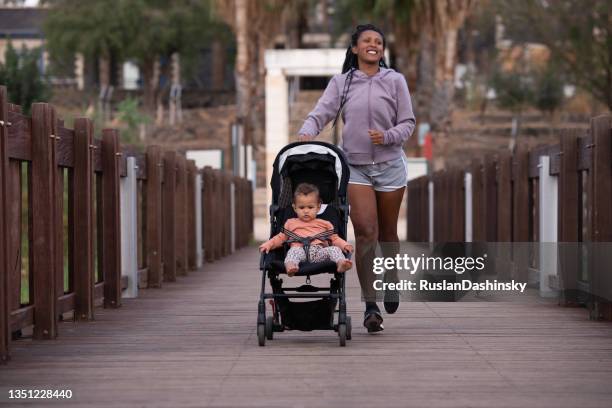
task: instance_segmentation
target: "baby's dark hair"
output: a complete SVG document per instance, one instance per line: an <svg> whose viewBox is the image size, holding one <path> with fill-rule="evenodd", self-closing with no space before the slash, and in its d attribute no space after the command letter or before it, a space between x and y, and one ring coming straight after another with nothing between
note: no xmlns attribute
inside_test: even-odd
<svg viewBox="0 0 612 408"><path fill-rule="evenodd" d="M308 183L301 183L295 188L293 196L293 199L294 203L298 195L307 195L313 193L315 193L317 197L319 202L321 201L320 198L320 194L319 190L315 185Z"/></svg>

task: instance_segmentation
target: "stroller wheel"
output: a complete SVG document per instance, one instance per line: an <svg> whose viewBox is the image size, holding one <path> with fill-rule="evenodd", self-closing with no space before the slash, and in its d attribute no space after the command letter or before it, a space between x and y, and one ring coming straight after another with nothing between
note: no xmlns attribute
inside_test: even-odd
<svg viewBox="0 0 612 408"><path fill-rule="evenodd" d="M346 338L347 340L351 340L352 336L352 327L351 318L352 317L348 316L346 318Z"/></svg>
<svg viewBox="0 0 612 408"><path fill-rule="evenodd" d="M346 346L347 334L347 325L345 324L339 324L338 327L339 345L342 347Z"/></svg>
<svg viewBox="0 0 612 408"><path fill-rule="evenodd" d="M265 346L265 342L266 338L265 333L265 325L263 324L258 324L257 326L257 330L258 342L259 346Z"/></svg>
<svg viewBox="0 0 612 408"><path fill-rule="evenodd" d="M265 329L265 336L268 340L272 340L273 338L274 319L272 316L268 316L266 320Z"/></svg>

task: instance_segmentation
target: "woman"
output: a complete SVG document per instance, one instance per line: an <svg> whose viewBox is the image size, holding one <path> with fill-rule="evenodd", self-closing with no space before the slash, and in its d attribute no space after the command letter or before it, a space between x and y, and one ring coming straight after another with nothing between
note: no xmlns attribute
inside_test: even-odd
<svg viewBox="0 0 612 408"><path fill-rule="evenodd" d="M299 133L299 140L312 140L335 115L334 124L341 114L344 122L342 148L346 154L351 172L348 191L352 222L356 239L356 267L366 307L364 318L364 325L370 333L383 330L383 319L377 304L372 267L377 241L382 244L383 255L394 257L400 248L397 230L399 210L407 181L406 161L402 146L414 130L415 124L408 87L404 76L387 67L383 59L386 43L383 31L370 24L357 26L352 36L343 66L342 73L333 77L313 110L307 117ZM399 294L395 292L385 292L384 303L387 313L395 313L399 304ZM397 271L389 271L385 277L386 282L397 281Z"/></svg>

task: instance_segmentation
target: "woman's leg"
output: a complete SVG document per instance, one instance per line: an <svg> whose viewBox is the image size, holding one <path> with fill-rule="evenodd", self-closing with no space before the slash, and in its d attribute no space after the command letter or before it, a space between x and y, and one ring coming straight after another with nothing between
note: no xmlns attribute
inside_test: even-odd
<svg viewBox="0 0 612 408"><path fill-rule="evenodd" d="M378 224L378 239L384 257L395 257L399 250L399 239L397 233L397 228L399 212L404 193L405 188L403 187L397 190L389 192L383 192L377 191L376 196ZM399 304L399 292L389 292L385 294L385 308L388 313L395 313ZM397 282L398 278L397 274L397 270L389 270L385 275L385 282Z"/></svg>
<svg viewBox="0 0 612 408"><path fill-rule="evenodd" d="M354 229L356 242L355 255L355 262L363 297L366 302L375 302L376 298L373 286L374 276L372 269L372 265L379 233L378 229L377 214L377 201L375 192L372 186L353 184L349 183L348 190L348 194L350 206L350 216Z"/></svg>

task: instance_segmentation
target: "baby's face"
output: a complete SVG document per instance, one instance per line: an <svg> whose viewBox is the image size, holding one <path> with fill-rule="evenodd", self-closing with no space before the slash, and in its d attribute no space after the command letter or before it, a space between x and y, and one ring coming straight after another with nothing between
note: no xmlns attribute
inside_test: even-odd
<svg viewBox="0 0 612 408"><path fill-rule="evenodd" d="M314 193L309 193L311 194L303 195L301 194L296 197L293 206L293 208L297 215L300 220L308 222L316 218L316 216L320 208L320 204L318 195Z"/></svg>

